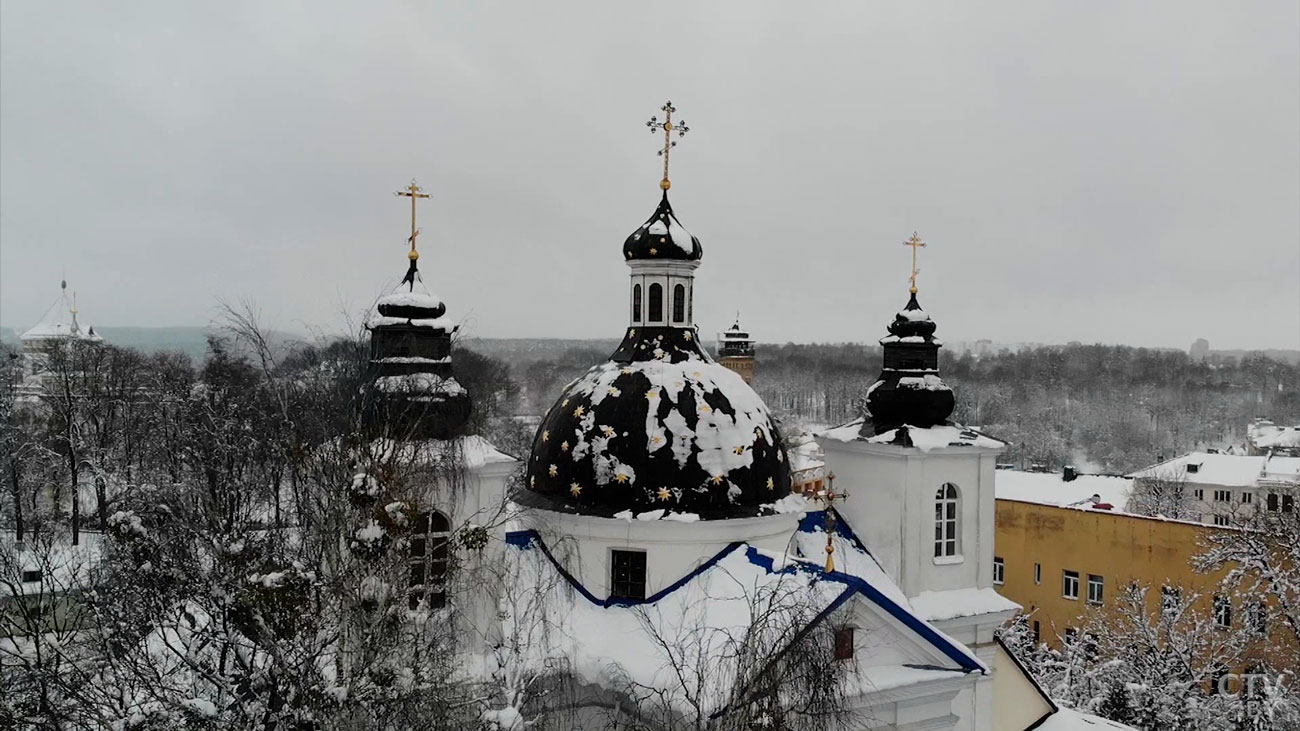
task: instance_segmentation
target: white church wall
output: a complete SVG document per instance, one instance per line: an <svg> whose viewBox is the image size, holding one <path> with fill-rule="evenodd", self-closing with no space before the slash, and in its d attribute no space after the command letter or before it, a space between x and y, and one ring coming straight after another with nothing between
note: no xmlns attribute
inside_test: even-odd
<svg viewBox="0 0 1300 731"><path fill-rule="evenodd" d="M646 551L647 597L666 588L735 542L744 542L761 549L784 553L798 525L800 513L717 521L682 522L669 520L628 520L561 513L537 509L526 512L524 520L538 531L552 548L557 560L594 595L603 599L610 594L610 563L612 550Z"/></svg>

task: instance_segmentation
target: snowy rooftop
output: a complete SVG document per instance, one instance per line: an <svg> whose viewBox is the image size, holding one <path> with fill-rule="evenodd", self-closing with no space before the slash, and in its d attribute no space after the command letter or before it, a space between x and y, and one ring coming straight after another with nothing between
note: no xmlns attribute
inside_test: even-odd
<svg viewBox="0 0 1300 731"><path fill-rule="evenodd" d="M1080 475L1072 481L1065 481L1060 473L1039 473L1008 470L998 470L995 474L995 498L1063 507L1078 507L1084 509L1093 509L1092 495L1099 496L1098 502L1112 505L1116 512L1125 510L1132 492L1133 482L1132 478L1095 475Z"/></svg>
<svg viewBox="0 0 1300 731"><path fill-rule="evenodd" d="M936 449L948 447L962 447L999 448L1006 446L1004 442L965 427L948 425L940 425L927 428L905 426L914 447L926 452ZM848 423L822 432L818 436L827 439L844 442L859 441L881 444L893 443L897 435L898 429L889 430L866 438L859 433L865 420L859 418Z"/></svg>
<svg viewBox="0 0 1300 731"><path fill-rule="evenodd" d="M79 337L94 340L103 339L93 333L93 329L83 330L77 320L75 306L69 298L65 285L58 298L47 310L39 321L20 336L23 341L27 341Z"/></svg>
<svg viewBox="0 0 1300 731"><path fill-rule="evenodd" d="M1261 481L1300 482L1300 457L1255 456L1215 453L1193 452L1132 473L1129 477L1177 480L1193 483L1234 487L1252 487Z"/></svg>

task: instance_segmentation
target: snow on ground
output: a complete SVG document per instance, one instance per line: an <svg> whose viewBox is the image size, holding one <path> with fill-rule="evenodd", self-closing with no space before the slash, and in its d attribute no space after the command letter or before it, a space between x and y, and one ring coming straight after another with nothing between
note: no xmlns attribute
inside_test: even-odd
<svg viewBox="0 0 1300 731"><path fill-rule="evenodd" d="M996 498L1063 507L1079 507L1083 509L1093 509L1093 495L1100 497L1097 502L1113 505L1113 511L1120 512L1125 510L1132 493L1134 480L1129 477L1121 477L1094 475L1080 475L1072 481L1065 481L1060 473L1036 473L1011 470L998 470L995 474L995 484Z"/></svg>

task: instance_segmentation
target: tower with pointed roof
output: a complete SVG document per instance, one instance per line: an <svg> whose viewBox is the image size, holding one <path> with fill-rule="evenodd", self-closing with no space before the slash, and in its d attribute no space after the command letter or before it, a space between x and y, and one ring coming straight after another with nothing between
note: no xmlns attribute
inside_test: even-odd
<svg viewBox="0 0 1300 731"><path fill-rule="evenodd" d="M420 231L416 228L415 209L418 198L428 198L413 180L408 188L397 193L412 199L412 226L407 271L398 284L378 300L376 313L366 325L371 333L370 351L371 387L370 413L372 420L384 422L394 436L411 439L446 439L461 435L470 415L471 405L469 394L456 380L452 371L452 339L459 325L446 316L446 303L429 291L418 268L420 255L415 243Z"/></svg>
<svg viewBox="0 0 1300 731"><path fill-rule="evenodd" d="M748 383L752 384L755 370L755 360L754 341L748 332L743 329L739 321L739 312L732 326L718 335L717 348L717 354L720 364L736 372Z"/></svg>
<svg viewBox="0 0 1300 731"><path fill-rule="evenodd" d="M953 422L954 393L940 378L936 324L918 302L916 250L925 245L915 233L906 243L914 249L909 301L888 326L888 334L880 342L884 352L882 372L866 389L866 412L862 417L818 435L828 472L837 475L837 487L853 497L838 509L911 603L939 628L971 649L990 665L996 652L993 633L1019 607L994 591L994 487L996 459L1006 444ZM963 719L992 718L992 682L987 676L957 698L953 706Z"/></svg>
<svg viewBox="0 0 1300 731"><path fill-rule="evenodd" d="M69 293L67 281L61 280L59 297L51 304L38 322L20 335L24 381L20 389L22 397L32 397L38 394L43 382L43 375L46 369L47 357L46 350L53 345L75 341L94 344L102 343L103 339L92 326L83 327L79 321L75 292Z"/></svg>

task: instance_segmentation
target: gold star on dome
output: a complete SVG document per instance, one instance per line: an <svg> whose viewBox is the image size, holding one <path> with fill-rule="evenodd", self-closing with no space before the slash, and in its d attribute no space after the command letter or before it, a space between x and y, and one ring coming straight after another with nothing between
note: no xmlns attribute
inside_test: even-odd
<svg viewBox="0 0 1300 731"><path fill-rule="evenodd" d="M716 475L711 480L712 484L717 485L722 484L723 480L722 476Z"/></svg>
<svg viewBox="0 0 1300 731"><path fill-rule="evenodd" d="M704 413L712 413L712 408L707 404L702 404L699 410Z"/></svg>
<svg viewBox="0 0 1300 731"><path fill-rule="evenodd" d="M657 255L657 248L653 247L649 249L649 253L652 255Z"/></svg>
<svg viewBox="0 0 1300 731"><path fill-rule="evenodd" d="M666 238L661 236L660 243L666 243Z"/></svg>
<svg viewBox="0 0 1300 731"><path fill-rule="evenodd" d="M549 465L549 476L553 477L557 476L558 472L558 467L554 464Z"/></svg>
<svg viewBox="0 0 1300 731"><path fill-rule="evenodd" d="M569 450L570 446L569 441L565 441L561 444L561 448L563 452L567 452Z"/></svg>
<svg viewBox="0 0 1300 731"><path fill-rule="evenodd" d="M690 341L693 339L693 335L690 331L686 331L684 335L684 339L688 341Z"/></svg>
<svg viewBox="0 0 1300 731"><path fill-rule="evenodd" d="M657 496L660 501L665 501L669 500L672 496L671 491L666 488L660 488L658 491Z"/></svg>
<svg viewBox="0 0 1300 731"><path fill-rule="evenodd" d="M702 378L702 374L698 371L693 372L693 377L698 380L698 379Z"/></svg>
<svg viewBox="0 0 1300 731"><path fill-rule="evenodd" d="M742 455L745 451L745 446L736 446L734 449L734 453L738 455Z"/></svg>
<svg viewBox="0 0 1300 731"><path fill-rule="evenodd" d="M612 427L608 426L603 426L602 430L606 437L611 437L615 436L616 432Z"/></svg>
<svg viewBox="0 0 1300 731"><path fill-rule="evenodd" d="M608 395L617 397L622 393L618 388L611 386L608 390Z"/></svg>
<svg viewBox="0 0 1300 731"><path fill-rule="evenodd" d="M767 480L766 486L768 490L774 490L774 480L771 476Z"/></svg>
<svg viewBox="0 0 1300 731"><path fill-rule="evenodd" d="M662 436L658 435L654 435L651 439L651 443L657 445L663 443L664 440Z"/></svg>
<svg viewBox="0 0 1300 731"><path fill-rule="evenodd" d="M549 430L544 430L542 434L542 441L545 442L549 440Z"/></svg>
<svg viewBox="0 0 1300 731"><path fill-rule="evenodd" d="M637 329L634 328L630 329L629 334L631 336L635 336L636 334L636 330Z"/></svg>
<svg viewBox="0 0 1300 731"><path fill-rule="evenodd" d="M620 484L625 484L629 482L629 477L625 472L620 472L615 477L616 481Z"/></svg>
<svg viewBox="0 0 1300 731"><path fill-rule="evenodd" d="M629 367L625 367L621 369L621 373L626 375L627 374L631 374L635 371L631 368Z"/></svg>
<svg viewBox="0 0 1300 731"><path fill-rule="evenodd" d="M652 400L658 398L658 393L655 389L647 392L646 396L647 400Z"/></svg>
<svg viewBox="0 0 1300 731"><path fill-rule="evenodd" d="M582 488L577 482L571 483L570 490L571 495L575 497L579 496L581 492Z"/></svg>
<svg viewBox="0 0 1300 731"><path fill-rule="evenodd" d="M579 405L574 411L573 413L575 417L582 417L585 412L584 406Z"/></svg>

